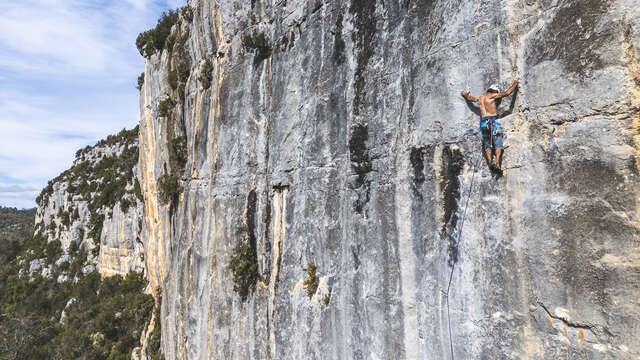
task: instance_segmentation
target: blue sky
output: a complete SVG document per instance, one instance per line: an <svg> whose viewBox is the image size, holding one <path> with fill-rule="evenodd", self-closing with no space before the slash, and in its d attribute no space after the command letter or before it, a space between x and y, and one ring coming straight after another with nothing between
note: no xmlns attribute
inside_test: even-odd
<svg viewBox="0 0 640 360"><path fill-rule="evenodd" d="M135 39L138 33L154 26L162 11L184 5L185 0L7 0L0 3L0 205L22 208L34 207L36 197L49 180L71 166L77 149L126 128L133 128L139 121L139 95L135 87L138 75L144 70L144 60L135 49Z"/></svg>

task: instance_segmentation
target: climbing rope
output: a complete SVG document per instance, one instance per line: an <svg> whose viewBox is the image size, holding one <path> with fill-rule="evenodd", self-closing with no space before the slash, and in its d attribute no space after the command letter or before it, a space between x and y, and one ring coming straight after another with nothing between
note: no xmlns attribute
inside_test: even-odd
<svg viewBox="0 0 640 360"><path fill-rule="evenodd" d="M473 188L475 175L478 169L478 165L479 161L482 156L478 156L475 160L473 168L473 172L465 205L461 222L458 232L456 243L456 247L460 245L461 236L467 212L469 202ZM452 266L448 283L447 289L442 291L445 297L446 301L447 312L448 328L450 343L451 360L455 360L454 355L450 316L449 294L456 262L454 262Z"/></svg>

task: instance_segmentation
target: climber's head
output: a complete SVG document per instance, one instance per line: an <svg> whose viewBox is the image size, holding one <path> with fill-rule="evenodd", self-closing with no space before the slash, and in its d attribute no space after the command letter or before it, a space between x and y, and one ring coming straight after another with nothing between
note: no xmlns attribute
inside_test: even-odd
<svg viewBox="0 0 640 360"><path fill-rule="evenodd" d="M492 84L487 90L487 94L494 93L498 93L500 92L499 88L497 84Z"/></svg>

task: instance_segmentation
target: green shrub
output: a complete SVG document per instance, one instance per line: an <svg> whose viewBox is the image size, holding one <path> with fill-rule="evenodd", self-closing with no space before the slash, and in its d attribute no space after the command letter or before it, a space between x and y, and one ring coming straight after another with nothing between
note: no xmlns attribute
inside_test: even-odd
<svg viewBox="0 0 640 360"><path fill-rule="evenodd" d="M317 268L316 268L315 264L310 262L307 268L307 274L308 278L303 281L303 285L307 292L308 297L311 299L316 292L319 284L316 275Z"/></svg>
<svg viewBox="0 0 640 360"><path fill-rule="evenodd" d="M172 27L178 22L178 12L170 10L168 12L164 12L158 21L156 27L153 29L140 33L136 39L136 46L141 55L147 57L151 56L157 51L161 51L168 47L167 43Z"/></svg>
<svg viewBox="0 0 640 360"><path fill-rule="evenodd" d="M50 264L54 263L62 254L62 249L60 240L56 239L47 243L45 250L46 260L47 258L47 263Z"/></svg>
<svg viewBox="0 0 640 360"><path fill-rule="evenodd" d="M175 49L177 53L182 55L186 55L187 51L185 51L185 47L189 39L190 30L187 27L186 29L182 31L181 35L177 38L177 44Z"/></svg>
<svg viewBox="0 0 640 360"><path fill-rule="evenodd" d="M69 250L69 255L72 256L76 255L79 250L80 250L79 244L77 241L73 241L70 243Z"/></svg>
<svg viewBox="0 0 640 360"><path fill-rule="evenodd" d="M161 176L158 180L159 190L159 196L162 202L167 203L174 200L182 191L182 187L180 184L180 180L177 176L173 175L166 174Z"/></svg>
<svg viewBox="0 0 640 360"><path fill-rule="evenodd" d="M43 200L45 203L48 199L53 193L53 185L55 182L55 178L54 180L50 180L47 185L36 198L36 202L39 206L43 206L44 204Z"/></svg>
<svg viewBox="0 0 640 360"><path fill-rule="evenodd" d="M100 238L105 217L103 214L92 213L90 217L90 228L89 237L93 239L95 244L99 246L100 242Z"/></svg>
<svg viewBox="0 0 640 360"><path fill-rule="evenodd" d="M176 39L175 35L169 35L166 39L164 48L168 50L171 53L173 50Z"/></svg>
<svg viewBox="0 0 640 360"><path fill-rule="evenodd" d="M169 154L171 169L176 172L181 174L183 171L185 166L188 159L187 140L185 136L181 136L172 140L171 143Z"/></svg>
<svg viewBox="0 0 640 360"><path fill-rule="evenodd" d="M213 65L210 59L207 58L203 64L202 64L200 72L199 80L202 84L204 89L208 89L211 85L211 83L213 79L212 70L213 72Z"/></svg>
<svg viewBox="0 0 640 360"><path fill-rule="evenodd" d="M135 87L139 90L141 90L144 84L145 78L145 74L143 71L139 76L137 82L137 86Z"/></svg>
<svg viewBox="0 0 640 360"><path fill-rule="evenodd" d="M322 304L326 306L328 306L329 305L332 293L332 289L333 288L329 287L328 292L323 298L322 300Z"/></svg>
<svg viewBox="0 0 640 360"><path fill-rule="evenodd" d="M230 269L233 276L234 290L240 297L242 301L246 301L248 297L255 289L259 276L258 262L256 249L248 240L246 230L242 229L238 229L238 233L240 237L232 251L230 263Z"/></svg>
<svg viewBox="0 0 640 360"><path fill-rule="evenodd" d="M147 347L147 354L151 360L164 360L165 358L162 352L161 343L161 308L162 298L163 297L159 296L157 305L155 306L154 315L155 320L154 323L154 328L149 337Z"/></svg>
<svg viewBox="0 0 640 360"><path fill-rule="evenodd" d="M180 83L178 87L178 95L179 99L184 99L185 91L185 85L184 83Z"/></svg>
<svg viewBox="0 0 640 360"><path fill-rule="evenodd" d="M118 144L130 145L131 144L138 139L139 131L139 125L130 130L122 129L118 134L114 135L110 135L105 139L98 142L93 148L97 147L108 146ZM88 152L91 148L85 150Z"/></svg>
<svg viewBox="0 0 640 360"><path fill-rule="evenodd" d="M190 23L193 21L193 10L189 5L185 5L181 10L182 17Z"/></svg>
<svg viewBox="0 0 640 360"><path fill-rule="evenodd" d="M255 62L258 63L267 58L271 56L272 52L272 47L267 37L263 32L259 33L254 30L253 34L248 34L243 37L242 43L243 47L246 52L255 52Z"/></svg>
<svg viewBox="0 0 640 360"><path fill-rule="evenodd" d="M132 204L130 200L126 197L122 197L119 202L120 208L123 213L126 213L131 206Z"/></svg>
<svg viewBox="0 0 640 360"><path fill-rule="evenodd" d="M182 62L180 62L177 67L178 74L180 82L186 82L188 79L190 72L190 68L186 63Z"/></svg>
<svg viewBox="0 0 640 360"><path fill-rule="evenodd" d="M162 100L158 105L158 115L161 116L167 116L173 108L175 106L175 102L170 98L169 98Z"/></svg>
<svg viewBox="0 0 640 360"><path fill-rule="evenodd" d="M148 30L139 34L136 39L136 46L141 56L148 57L155 53L155 49L153 45L153 41L151 35L151 30Z"/></svg>
<svg viewBox="0 0 640 360"><path fill-rule="evenodd" d="M71 216L69 212L70 211L64 211L62 214L61 219L61 224L68 228L71 223Z"/></svg>
<svg viewBox="0 0 640 360"><path fill-rule="evenodd" d="M79 212L78 208L75 208L73 212L73 214L71 220L72 222L79 219Z"/></svg>

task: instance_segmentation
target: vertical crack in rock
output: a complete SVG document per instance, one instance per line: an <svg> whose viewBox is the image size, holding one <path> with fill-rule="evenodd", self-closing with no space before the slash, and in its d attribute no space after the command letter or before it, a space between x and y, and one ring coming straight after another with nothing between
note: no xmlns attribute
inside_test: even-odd
<svg viewBox="0 0 640 360"><path fill-rule="evenodd" d="M357 53L357 64L354 76L354 94L352 110L356 123L365 105L366 70L370 59L374 53L374 41L376 30L375 10L377 1L365 0L351 0L349 11L354 17L354 30L351 35L354 43L354 49ZM366 180L367 173L372 169L366 144L368 137L368 128L366 124L357 123L352 126L349 147L352 167L357 175L355 186L358 198L354 205L356 212L361 214L370 197L370 182Z"/></svg>
<svg viewBox="0 0 640 360"><path fill-rule="evenodd" d="M225 85L225 73L223 67L224 58L219 60L217 69L218 69L217 93L216 96L216 109L214 118L215 122L213 128L213 132L214 132L212 141L213 145L213 158L214 170L218 170L219 143L218 139L222 117L223 86ZM228 92L224 94L228 97Z"/></svg>
<svg viewBox="0 0 640 360"><path fill-rule="evenodd" d="M248 239L251 247L255 252L256 248L255 221L256 214L256 210L257 197L255 189L251 189L247 198L246 213L246 218L248 233Z"/></svg>
<svg viewBox="0 0 640 360"><path fill-rule="evenodd" d="M270 274L268 270L271 266L269 259L269 254L271 251L271 244L269 235L269 231L271 228L271 197L269 194L270 181L269 183L268 178L265 182L264 199L265 197L265 206L263 223L265 224L264 231L264 253L265 263L263 269L265 274L261 274L269 283L270 279ZM270 148L271 112L273 100L273 57L269 56L269 61L268 108L266 116L264 134L265 138L264 149L264 172L269 174Z"/></svg>
<svg viewBox="0 0 640 360"><path fill-rule="evenodd" d="M269 298L268 323L269 329L269 346L272 358L277 358L276 339L276 328L274 320L277 293L276 293L279 283L279 277L286 233L286 199L288 191L286 187L273 188L272 198L273 210L273 262L269 286Z"/></svg>
<svg viewBox="0 0 640 360"><path fill-rule="evenodd" d="M345 47L346 45L344 39L342 38L343 26L343 20L344 16L342 11L338 10L338 14L336 19L334 41L334 53L333 58L337 65L342 65L345 61Z"/></svg>
<svg viewBox="0 0 640 360"><path fill-rule="evenodd" d="M354 205L356 212L361 214L364 206L368 203L370 195L370 180L367 180L367 175L372 169L372 167L366 143L368 139L368 126L357 124L352 128L349 140L349 146L351 165L357 177L354 185L357 192L357 199Z"/></svg>
<svg viewBox="0 0 640 360"><path fill-rule="evenodd" d="M354 76L354 88L353 111L354 115L359 115L364 106L364 102L366 79L365 72L370 59L373 55L375 46L374 42L376 31L376 24L375 13L376 1L368 0L351 0L350 13L354 15L354 30L352 34L352 39L354 43L354 47L357 52L357 65Z"/></svg>
<svg viewBox="0 0 640 360"><path fill-rule="evenodd" d="M449 266L457 262L458 256L457 240L454 233L457 225L458 217L457 213L458 209L458 201L460 197L460 182L459 177L464 166L464 157L460 151L447 146L443 148L442 159L442 167L441 182L440 186L442 190L443 200L443 214L442 225L440 235L442 239L448 239Z"/></svg>
<svg viewBox="0 0 640 360"><path fill-rule="evenodd" d="M194 133L195 133L193 147L193 170L191 175L192 179L198 179L198 147L202 113L203 101L206 90L202 90L198 99L197 108L197 115L196 127Z"/></svg>
<svg viewBox="0 0 640 360"><path fill-rule="evenodd" d="M268 190L264 191L265 199L265 203L263 216L264 230L264 258L265 258L262 277L268 283L270 283L270 278L271 274L269 270L271 267L271 260L269 255L272 249L269 235L269 231L272 229L271 222L272 217L271 212L271 197Z"/></svg>
<svg viewBox="0 0 640 360"><path fill-rule="evenodd" d="M625 30L624 37L625 56L628 64L627 65L628 72L631 79L631 90L632 116L632 140L636 151L635 160L635 165L636 173L640 173L640 64L638 58L638 52L634 43L632 26L628 24Z"/></svg>
<svg viewBox="0 0 640 360"><path fill-rule="evenodd" d="M413 170L413 187L412 187L414 195L419 199L422 200L423 198L421 191L421 189L425 181L424 170L424 157L426 153L426 148L422 146L416 146L411 149L410 156L410 160Z"/></svg>

